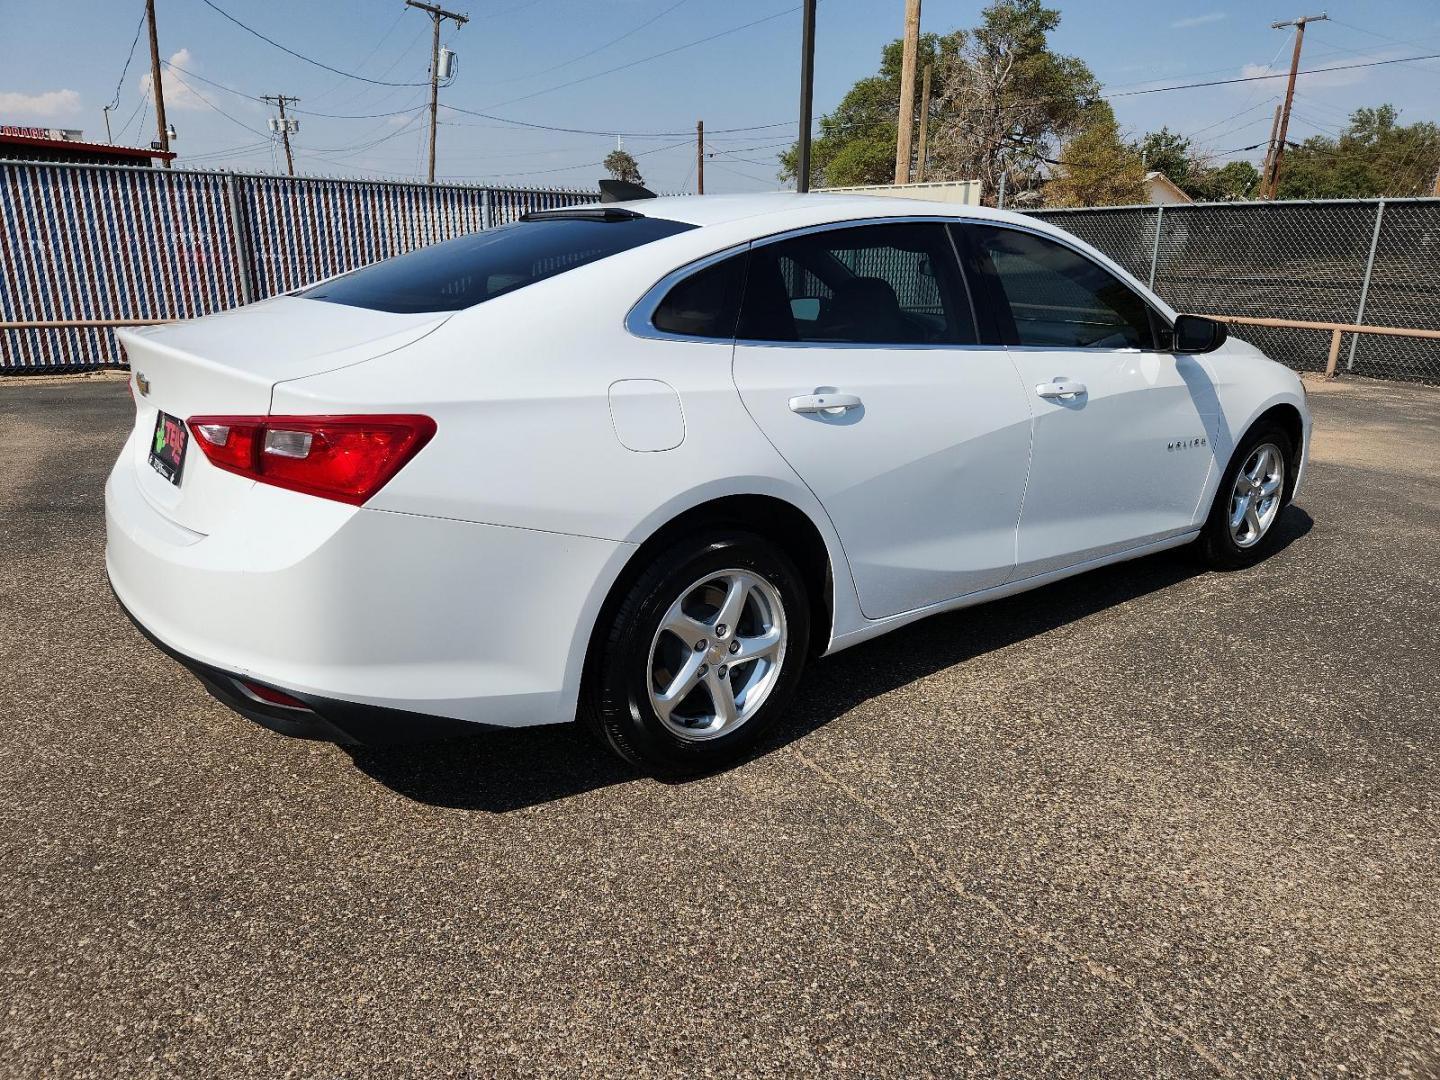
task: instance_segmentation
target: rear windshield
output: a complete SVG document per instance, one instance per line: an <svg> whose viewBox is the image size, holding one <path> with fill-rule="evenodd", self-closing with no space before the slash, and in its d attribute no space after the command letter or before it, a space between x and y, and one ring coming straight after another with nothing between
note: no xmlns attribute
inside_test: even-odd
<svg viewBox="0 0 1440 1080"><path fill-rule="evenodd" d="M636 216L618 219L563 217L518 222L446 241L364 267L298 293L301 297L375 310L399 313L452 311L466 308L605 257L694 228L691 224L656 218Z"/></svg>

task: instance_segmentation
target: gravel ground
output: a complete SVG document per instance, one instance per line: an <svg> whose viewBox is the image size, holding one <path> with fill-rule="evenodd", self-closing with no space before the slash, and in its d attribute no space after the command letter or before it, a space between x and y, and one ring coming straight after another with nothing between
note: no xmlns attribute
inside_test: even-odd
<svg viewBox="0 0 1440 1080"><path fill-rule="evenodd" d="M129 626L103 576L102 480L132 414L123 382L101 379L0 384L0 718L0 1076L17 1077L861 1076L1440 1076L1440 811L1436 801L1440 570L1440 390L1364 383L1311 387L1318 428L1307 492L1283 520L1286 547L1256 570L1198 575L1181 555L1165 554L924 623L815 665L792 716L756 759L723 775L679 785L634 778L570 729L541 729L381 754L282 739L230 714Z"/></svg>

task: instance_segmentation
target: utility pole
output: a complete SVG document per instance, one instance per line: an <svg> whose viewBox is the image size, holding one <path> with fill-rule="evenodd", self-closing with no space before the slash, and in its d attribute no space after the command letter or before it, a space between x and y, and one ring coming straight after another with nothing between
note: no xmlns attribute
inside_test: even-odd
<svg viewBox="0 0 1440 1080"><path fill-rule="evenodd" d="M406 5L430 13L433 22L430 109L430 144L428 174L428 182L434 184L438 101L438 89L440 50L440 26L443 19L450 19L455 22L457 29L468 21L468 17L419 0L405 0Z"/></svg>
<svg viewBox="0 0 1440 1080"><path fill-rule="evenodd" d="M910 180L913 122L915 110L915 82L921 9L921 0L906 0L906 11L904 35L895 170L895 184L907 184Z"/></svg>
<svg viewBox="0 0 1440 1080"><path fill-rule="evenodd" d="M111 132L110 117L109 119L110 105L102 106L107 137L107 143L113 144L113 138Z"/></svg>
<svg viewBox="0 0 1440 1080"><path fill-rule="evenodd" d="M1275 153L1275 140L1279 128L1282 106L1277 103L1274 113L1271 130L1263 165L1257 194L1259 198L1263 199L1267 197L1268 186Z"/></svg>
<svg viewBox="0 0 1440 1080"><path fill-rule="evenodd" d="M1294 20L1272 23L1272 29L1281 29L1294 26L1296 30L1291 66L1283 106L1268 190L1266 197L1273 200L1277 192L1282 167L1297 74L1305 30L1309 22L1328 21L1328 13L1323 13L1317 16L1303 16Z"/></svg>
<svg viewBox="0 0 1440 1080"><path fill-rule="evenodd" d="M933 64L927 63L923 70L920 111L918 143L915 182L925 182L928 149L928 119L930 110L932 75Z"/></svg>
<svg viewBox="0 0 1440 1080"><path fill-rule="evenodd" d="M804 0L802 32L801 86L799 116L799 137L797 157L796 190L800 193L808 192L810 188L811 154L811 133L813 105L815 30L817 0Z"/></svg>
<svg viewBox="0 0 1440 1080"><path fill-rule="evenodd" d="M704 142L704 129L703 120L697 120L696 130L697 134L697 174L698 194L704 195L704 161L705 157Z"/></svg>
<svg viewBox="0 0 1440 1080"><path fill-rule="evenodd" d="M271 130L281 134L287 162L287 169L290 176L294 176L293 157L290 141L290 135L298 130L298 121L287 119L285 109L287 103L298 103L300 98L292 96L288 96L282 93L277 95L265 95L261 100L269 104L277 104L279 111L279 121L271 120Z"/></svg>
<svg viewBox="0 0 1440 1080"><path fill-rule="evenodd" d="M158 45L155 10L155 0L146 0L146 11L152 70L152 94L155 106L160 149L168 153L170 147L164 102L161 75L161 66ZM163 166L167 169L171 167L171 159L167 156L163 161Z"/></svg>

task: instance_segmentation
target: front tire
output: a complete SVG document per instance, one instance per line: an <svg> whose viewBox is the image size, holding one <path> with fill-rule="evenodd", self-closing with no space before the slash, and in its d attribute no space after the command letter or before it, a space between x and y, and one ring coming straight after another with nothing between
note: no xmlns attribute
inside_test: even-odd
<svg viewBox="0 0 1440 1080"><path fill-rule="evenodd" d="M758 535L730 532L684 539L655 559L639 576L611 612L598 643L583 714L592 730L620 757L648 771L663 775L695 775L728 766L743 756L784 711L793 696L808 651L810 604L800 573L782 550Z"/></svg>
<svg viewBox="0 0 1440 1080"><path fill-rule="evenodd" d="M1277 424L1263 422L1250 430L1237 447L1219 485L1210 514L1194 547L1201 561L1214 569L1233 570L1252 566L1272 554L1278 542L1276 524L1293 488L1295 453L1288 433Z"/></svg>

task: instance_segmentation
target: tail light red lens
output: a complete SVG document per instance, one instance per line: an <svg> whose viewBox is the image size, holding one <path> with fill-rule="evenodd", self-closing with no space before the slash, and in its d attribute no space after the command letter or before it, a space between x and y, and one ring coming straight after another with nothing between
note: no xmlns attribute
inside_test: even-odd
<svg viewBox="0 0 1440 1080"><path fill-rule="evenodd" d="M436 433L433 419L419 415L347 415L343 416L194 416L188 422L196 442L215 466L267 484L360 506L379 491Z"/></svg>

